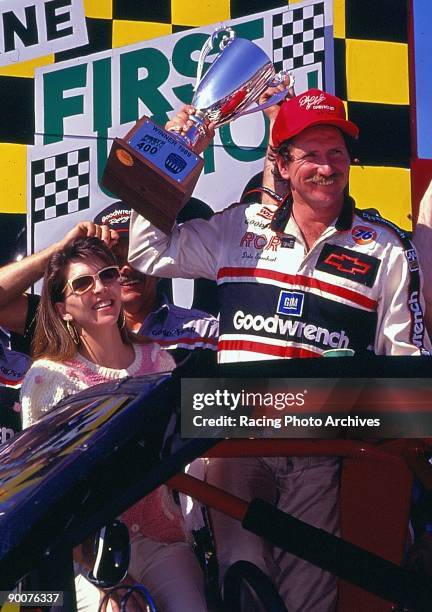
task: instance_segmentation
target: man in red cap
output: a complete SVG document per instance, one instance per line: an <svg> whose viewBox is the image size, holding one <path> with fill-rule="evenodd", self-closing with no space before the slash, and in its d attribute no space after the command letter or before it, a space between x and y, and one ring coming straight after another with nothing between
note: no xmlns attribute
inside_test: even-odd
<svg viewBox="0 0 432 612"><path fill-rule="evenodd" d="M350 164L350 144L359 134L358 126L347 120L342 100L322 91L313 89L283 102L273 127L272 134L276 173L285 184L286 196L282 202L234 205L208 220L192 220L176 227L168 237L136 213L132 212L129 262L144 273L162 276L217 279L221 314L218 358L221 363L297 357L318 357L330 349L350 349L357 354L416 355L427 354L429 346L422 315L421 283L415 251L404 232L378 215L356 210L354 202L347 192ZM245 499L260 497L276 503L278 507L313 525L334 533L338 530L338 461L330 457L279 457L266 458L212 459L209 464L208 480ZM236 522L217 512L212 512L221 576L235 560L244 559L254 562L272 578L291 612L327 612L335 608L336 584L332 576L291 555L273 547L239 527ZM183 124L185 115L181 111L172 123ZM250 604L248 610L259 609Z"/></svg>

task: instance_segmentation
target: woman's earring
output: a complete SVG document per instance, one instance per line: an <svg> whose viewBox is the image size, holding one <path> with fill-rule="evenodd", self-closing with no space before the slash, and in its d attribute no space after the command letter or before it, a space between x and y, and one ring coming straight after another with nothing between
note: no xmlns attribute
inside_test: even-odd
<svg viewBox="0 0 432 612"><path fill-rule="evenodd" d="M120 330L123 330L126 324L126 319L125 314L123 310L121 310L120 319Z"/></svg>
<svg viewBox="0 0 432 612"><path fill-rule="evenodd" d="M72 321L68 320L66 320L66 328L74 343L74 344L78 346L80 342L80 339L77 330Z"/></svg>

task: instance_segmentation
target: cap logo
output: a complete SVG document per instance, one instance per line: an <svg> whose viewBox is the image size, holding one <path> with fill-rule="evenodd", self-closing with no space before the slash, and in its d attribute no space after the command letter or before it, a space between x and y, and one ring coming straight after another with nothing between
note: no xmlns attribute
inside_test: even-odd
<svg viewBox="0 0 432 612"><path fill-rule="evenodd" d="M130 210L116 210L103 216L101 220L103 224L120 224L129 222L130 216Z"/></svg>
<svg viewBox="0 0 432 612"><path fill-rule="evenodd" d="M300 107L304 107L308 110L313 109L313 110L317 109L321 109L333 111L335 110L335 106L328 104L320 104L327 99L323 93L319 95L305 95L298 99L298 103Z"/></svg>

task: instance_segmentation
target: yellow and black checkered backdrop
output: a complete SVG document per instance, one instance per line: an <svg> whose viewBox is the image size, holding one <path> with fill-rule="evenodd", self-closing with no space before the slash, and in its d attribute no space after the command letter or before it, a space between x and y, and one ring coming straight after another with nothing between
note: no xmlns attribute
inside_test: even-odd
<svg viewBox="0 0 432 612"><path fill-rule="evenodd" d="M349 118L361 127L361 136L357 152L359 163L351 172L350 189L360 208L373 207L401 226L407 228L411 226L409 91L407 0L333 0L335 76L336 92L346 103ZM191 28L295 4L296 0L189 0L159 0L155 2L131 0L84 0L89 41L87 45L34 60L0 68L0 170L1 198L0 253L2 264L24 248L22 239L26 209L26 145L34 143L35 122L34 111L34 71L38 67L172 33Z"/></svg>

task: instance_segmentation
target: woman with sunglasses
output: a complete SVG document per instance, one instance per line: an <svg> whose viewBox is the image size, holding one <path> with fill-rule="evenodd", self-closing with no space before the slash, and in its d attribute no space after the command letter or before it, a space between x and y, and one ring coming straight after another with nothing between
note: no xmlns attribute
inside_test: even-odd
<svg viewBox="0 0 432 612"><path fill-rule="evenodd" d="M23 426L27 427L38 421L63 398L94 385L127 377L173 370L175 363L171 356L157 345L144 339L139 339L128 331L122 309L118 267L114 255L108 247L97 238L82 238L76 240L69 246L51 256L46 269L38 312L33 346L35 361L25 377L21 391ZM122 518L128 525L131 537L131 562L129 571L133 579L144 584L150 590L161 612L206 612L202 573L191 547L185 540L185 534L179 512L171 502L167 487L161 486L126 512ZM78 592L79 610L97 609L84 592L95 588L80 576Z"/></svg>

